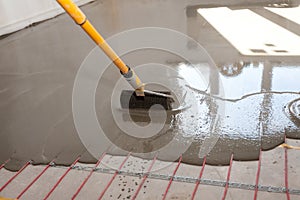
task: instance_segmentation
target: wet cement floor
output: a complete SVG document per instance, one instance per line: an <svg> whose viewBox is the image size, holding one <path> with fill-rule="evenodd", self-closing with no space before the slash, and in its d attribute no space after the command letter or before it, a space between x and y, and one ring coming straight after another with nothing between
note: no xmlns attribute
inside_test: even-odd
<svg viewBox="0 0 300 200"><path fill-rule="evenodd" d="M98 138L91 138L87 141L82 141L75 126L72 108L72 95L75 79L82 62L86 59L85 65L101 65L101 60L97 60L98 51L92 51L95 46L89 38L65 14L55 18L4 37L0 41L0 107L1 111L0 130L0 163L12 158L5 168L16 170L27 160L32 160L36 164L49 162L54 159L57 164L70 164L81 154L80 162L94 162L103 151L113 154L126 154L125 150L149 159L154 153L161 152L158 157L163 160L174 160L183 152L183 162L201 165L203 156L208 153L207 163L216 165L229 163L232 152L235 160L254 160L258 158L260 148L267 150L275 147L283 142L285 136L292 138L300 138L299 120L296 105L300 96L300 58L296 56L243 56L233 47L208 23L196 12L196 8L203 6L192 1L182 1L175 4L171 1L133 1L129 3L121 1L98 1L81 7L98 30L107 38L128 29L144 27L161 27L175 30L188 35L203 46L216 64L216 68L206 65L202 58L192 57L192 64L180 56L157 49L141 49L124 54L122 58L131 66L140 66L149 63L170 67L163 72L140 70L140 74L144 81L151 82L153 77L156 81L164 81L169 85L188 107L180 112L167 113L163 128L159 133L150 137L141 138L126 134L119 128L113 118L114 114L121 116L120 120L131 127L133 122L144 126L149 123L148 112L124 112L114 105L120 100L110 100L122 87L114 89L119 83L120 73L111 65L105 71L99 82L95 96L95 107L98 121L110 142L93 148L97 151L96 155L86 149L86 144ZM182 49L187 50L192 54L197 48L188 40ZM273 19L269 12L265 12L263 7L254 6L255 11ZM300 35L300 26L293 25L293 31ZM165 150L160 150L168 144L172 144ZM86 81L95 78L87 76ZM194 75L200 72L200 76Z"/></svg>

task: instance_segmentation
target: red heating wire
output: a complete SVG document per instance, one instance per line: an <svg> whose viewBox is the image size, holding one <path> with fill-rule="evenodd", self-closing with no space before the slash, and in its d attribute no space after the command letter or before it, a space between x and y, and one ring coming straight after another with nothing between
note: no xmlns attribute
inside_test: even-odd
<svg viewBox="0 0 300 200"><path fill-rule="evenodd" d="M285 158L284 166L284 170L285 182L286 194L287 200L290 200L290 197L288 183L288 155L287 148L284 147L284 154L285 152L284 160ZM286 142L286 136L285 138L285 144Z"/></svg>
<svg viewBox="0 0 300 200"><path fill-rule="evenodd" d="M94 167L93 168L85 179L76 191L77 192L73 195L72 200L74 200L82 189L92 175L93 173L99 165L104 157L105 157L106 153L105 151L98 160Z"/></svg>
<svg viewBox="0 0 300 200"><path fill-rule="evenodd" d="M35 179L31 181L28 186L24 189L23 190L17 197L16 199L20 199L26 191L28 191L31 186L42 176L51 165L54 161L53 159L50 163L49 162L47 166L46 164L46 166L39 174L39 175L34 178Z"/></svg>
<svg viewBox="0 0 300 200"><path fill-rule="evenodd" d="M231 172L233 160L233 154L231 155L230 164L228 170L226 181L225 187L223 195L222 200L225 200L227 194L229 183Z"/></svg>
<svg viewBox="0 0 300 200"><path fill-rule="evenodd" d="M147 170L146 174L144 174L143 178L138 187L135 193L132 198L132 200L135 200L142 187L144 183L148 177L151 170L152 169L157 158L157 154L152 161L148 169Z"/></svg>
<svg viewBox="0 0 300 200"><path fill-rule="evenodd" d="M80 155L69 167L65 172L59 179L56 183L51 189L44 199L45 200L49 198L49 197L57 187L64 178L75 165L79 160L80 159Z"/></svg>
<svg viewBox="0 0 300 200"><path fill-rule="evenodd" d="M117 175L124 165L130 156L131 155L131 151L130 154L129 152L126 158L125 158L119 167L115 172L113 176L108 183L104 189L101 193L98 199L100 199L98 200L102 199L105 193L108 189Z"/></svg>
<svg viewBox="0 0 300 200"><path fill-rule="evenodd" d="M9 159L7 160L1 165L0 166L0 170L11 160Z"/></svg>
<svg viewBox="0 0 300 200"><path fill-rule="evenodd" d="M166 189L162 200L165 200L170 187L171 187L172 182L177 171L181 163L182 159L182 155L181 155L178 162L176 167L174 171L173 172L172 176L169 181L168 185Z"/></svg>
<svg viewBox="0 0 300 200"><path fill-rule="evenodd" d="M257 199L258 190L259 176L260 176L261 164L262 150L260 149L259 155L258 166L256 176L255 186L254 199L255 200Z"/></svg>
<svg viewBox="0 0 300 200"><path fill-rule="evenodd" d="M4 189L18 176L31 162L32 161L28 161L21 167L23 168L19 169L17 173L13 176L0 188L0 192Z"/></svg>
<svg viewBox="0 0 300 200"><path fill-rule="evenodd" d="M204 170L206 162L206 155L203 159L202 167L199 174L198 179L197 179L195 187L193 191L191 199L194 200L198 189L199 183L200 185L200 180L202 177Z"/></svg>

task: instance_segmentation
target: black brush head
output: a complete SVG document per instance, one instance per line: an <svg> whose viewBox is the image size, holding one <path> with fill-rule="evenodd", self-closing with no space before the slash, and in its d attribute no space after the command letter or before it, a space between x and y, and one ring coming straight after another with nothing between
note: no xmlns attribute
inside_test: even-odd
<svg viewBox="0 0 300 200"><path fill-rule="evenodd" d="M121 107L127 109L142 109L149 110L152 105L158 104L162 106L165 110L171 110L172 106L171 105L174 101L172 98L160 96L158 95L145 93L145 96L136 96L135 91L129 90L123 90L121 94L120 99ZM167 91L154 91L156 92L170 95L171 93Z"/></svg>

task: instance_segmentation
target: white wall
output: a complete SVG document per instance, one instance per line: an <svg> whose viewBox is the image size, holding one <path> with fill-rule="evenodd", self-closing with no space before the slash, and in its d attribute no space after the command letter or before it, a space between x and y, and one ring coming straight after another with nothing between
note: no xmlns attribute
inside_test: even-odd
<svg viewBox="0 0 300 200"><path fill-rule="evenodd" d="M63 11L55 0L0 0L0 35L1 35L13 32L23 28L35 22L41 21L55 16L63 12ZM89 2L94 0L74 0L78 6L88 2Z"/></svg>

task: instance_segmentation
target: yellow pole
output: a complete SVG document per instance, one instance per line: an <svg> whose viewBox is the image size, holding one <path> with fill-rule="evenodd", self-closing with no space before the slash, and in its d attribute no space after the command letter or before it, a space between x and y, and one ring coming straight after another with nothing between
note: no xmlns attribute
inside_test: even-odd
<svg viewBox="0 0 300 200"><path fill-rule="evenodd" d="M114 63L120 70L123 76L134 89L137 96L144 96L144 85L139 78L134 72L133 70L128 67L106 42L104 39L87 19L85 15L72 0L56 0L73 19L80 26L106 54Z"/></svg>
<svg viewBox="0 0 300 200"><path fill-rule="evenodd" d="M81 26L84 30L93 40L106 54L114 63L120 70L123 74L127 74L128 70L129 70L127 65L123 62L113 50L106 42L104 39L96 30L86 17L85 15L72 0L56 0L73 19L77 24Z"/></svg>

